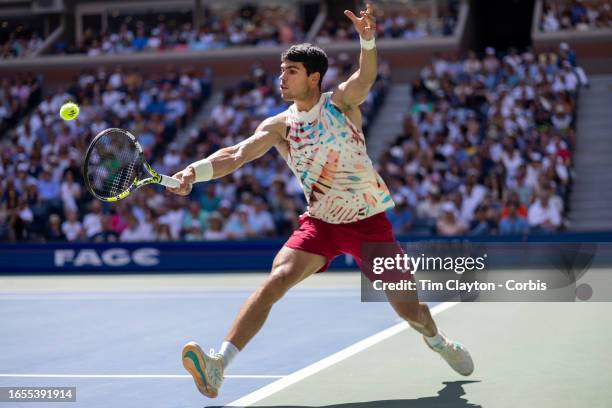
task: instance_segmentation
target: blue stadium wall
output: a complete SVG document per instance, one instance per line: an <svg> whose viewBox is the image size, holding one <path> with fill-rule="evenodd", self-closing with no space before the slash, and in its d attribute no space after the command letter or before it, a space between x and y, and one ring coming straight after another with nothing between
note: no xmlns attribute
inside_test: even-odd
<svg viewBox="0 0 612 408"><path fill-rule="evenodd" d="M185 242L115 243L99 244L85 243L65 244L0 244L0 274L17 275L26 273L45 274L114 273L209 272L238 271L254 271L269 270L274 256L283 244L285 240L260 240L262 241L200 242L195 243ZM472 237L434 238L438 241L469 242L476 243L536 243L573 243L578 244L599 243L600 253L605 252L612 266L612 232L583 234L569 233L544 236L489 237L475 239ZM339 256L332 262L331 269L339 270L356 269L356 264L351 257ZM399 237L399 242L431 241L435 239L416 237ZM539 251L542 244L530 246L533 251Z"/></svg>

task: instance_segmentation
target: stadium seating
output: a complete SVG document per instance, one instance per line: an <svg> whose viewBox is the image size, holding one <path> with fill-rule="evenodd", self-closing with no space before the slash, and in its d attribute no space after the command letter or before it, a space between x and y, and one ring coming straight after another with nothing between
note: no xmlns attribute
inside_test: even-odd
<svg viewBox="0 0 612 408"><path fill-rule="evenodd" d="M605 28L612 28L612 2L609 0L596 0L584 1L572 0L556 1L544 0L543 9L540 25L541 30L545 32L552 32L562 30L573 30L584 31L595 30Z"/></svg>
<svg viewBox="0 0 612 408"><path fill-rule="evenodd" d="M248 46L267 47L292 43L303 40L303 22L298 19L292 7L259 5L229 8L216 12L206 9L198 28L194 27L192 13L163 13L148 15L129 14L116 16L110 19L108 30L100 32L92 27L85 27L82 39L79 44L69 45L59 41L55 46L54 52L71 54L80 53L89 55L122 54L138 52L153 52L173 50L199 50L220 49L237 46Z"/></svg>
<svg viewBox="0 0 612 408"><path fill-rule="evenodd" d="M220 181L197 186L193 194L197 201L188 204L186 200L165 194L152 186L116 205L101 205L83 189L79 163L89 140L102 129L113 126L127 128L138 136L147 157L161 173L172 174L191 162L251 134L262 119L285 109L287 105L280 99L277 75L266 73L260 66L254 66L250 76L224 92L222 103L214 107L210 117L183 147L174 141L176 132L190 117L210 91L210 77L197 78L193 73L185 72L179 75L172 72L152 77L117 67L110 72L103 70L83 72L68 89L47 96L13 131L12 144L8 144L1 171L8 176L3 191L3 206L8 225L1 232L0 240L57 241L104 241L233 239L285 236L297 225L297 217L305 207L303 195L293 176L280 157L272 153ZM380 76L363 106L365 127L382 102L388 83L388 69L383 61ZM330 70L323 86L329 90L356 68L344 55L330 61ZM76 100L81 104L81 114L76 122L62 122L57 115L58 107L67 99Z"/></svg>
<svg viewBox="0 0 612 408"><path fill-rule="evenodd" d="M32 79L7 81L2 93L18 110L4 123L21 119L2 141L2 163L0 171L4 179L2 186L2 207L0 219L4 220L0 240L80 240L97 234L103 225L94 226L90 216L84 231L81 221L82 214L87 218L92 198L82 187L81 160L88 143L98 132L108 127L124 127L138 135L148 161L163 157L166 169L177 165L170 160L175 148L167 142L174 139L177 131L210 94L210 76L206 73L202 74L186 71L180 72L170 71L162 75L150 76L116 67L111 73L103 69L83 72L70 87L46 95L40 103L35 103L32 94L43 92ZM81 113L75 122L63 122L57 114L59 107L67 100L77 100L81 106ZM121 233L124 219L117 221L117 214L113 214L117 233ZM53 228L59 217L62 222L60 232Z"/></svg>
<svg viewBox="0 0 612 408"><path fill-rule="evenodd" d="M35 16L24 16L24 18L3 18L0 11L0 59L11 59L27 57L42 46L43 41L42 34L43 24L42 19Z"/></svg>
<svg viewBox="0 0 612 408"><path fill-rule="evenodd" d="M417 39L432 36L449 36L453 34L456 26L459 9L459 1L452 0L447 2L440 2L436 11L437 15L432 15L432 10L430 4L425 4L408 6L404 4L382 3L376 12L377 37L387 39ZM357 35L349 20L327 18L322 28L318 33L315 42L322 44L340 40L357 39Z"/></svg>
<svg viewBox="0 0 612 408"><path fill-rule="evenodd" d="M488 47L485 58L478 58L474 52L462 60L438 56L421 71L420 78L413 83L413 103L405 118L404 131L379 161L382 176L390 182L398 208L389 213L398 233L458 235L525 234L529 232L549 233L562 229L572 180L572 150L575 144L575 114L579 87L588 84L583 70L575 64L575 56L567 44L562 44L557 53L518 53L514 51L498 56L494 49Z"/></svg>

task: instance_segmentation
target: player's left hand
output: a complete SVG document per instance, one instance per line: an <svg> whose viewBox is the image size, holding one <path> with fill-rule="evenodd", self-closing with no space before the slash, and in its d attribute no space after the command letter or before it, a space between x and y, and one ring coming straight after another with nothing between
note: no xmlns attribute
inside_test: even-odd
<svg viewBox="0 0 612 408"><path fill-rule="evenodd" d="M374 11L372 4L366 2L366 10L360 11L360 17L357 17L353 12L349 10L345 10L344 13L352 22L356 30L359 34L362 39L366 40L370 40L375 37L376 29Z"/></svg>

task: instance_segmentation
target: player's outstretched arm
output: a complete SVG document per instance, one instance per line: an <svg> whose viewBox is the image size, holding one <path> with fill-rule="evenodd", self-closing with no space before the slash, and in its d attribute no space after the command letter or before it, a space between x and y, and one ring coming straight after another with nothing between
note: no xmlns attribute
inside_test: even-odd
<svg viewBox="0 0 612 408"><path fill-rule="evenodd" d="M183 170L172 176L181 182L181 186L177 189L167 188L171 192L180 195L186 195L190 193L194 182L201 182L222 177L233 172L245 164L260 157L282 140L282 134L279 130L279 122L275 117L271 117L261 122L253 135L238 144L220 149L205 159L193 163L189 165Z"/></svg>
<svg viewBox="0 0 612 408"><path fill-rule="evenodd" d="M359 69L346 81L340 84L333 94L332 99L335 103L339 104L343 109L358 106L365 100L371 87L375 82L377 75L377 57L375 43L375 34L376 30L375 25L374 9L372 5L368 3L365 10L360 11L360 17L355 16L351 11L345 10L345 15L351 20L360 36L361 48L359 63Z"/></svg>

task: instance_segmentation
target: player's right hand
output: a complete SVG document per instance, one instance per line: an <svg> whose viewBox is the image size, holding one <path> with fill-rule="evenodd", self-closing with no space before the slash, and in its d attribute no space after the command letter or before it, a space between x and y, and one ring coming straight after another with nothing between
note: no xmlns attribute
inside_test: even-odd
<svg viewBox="0 0 612 408"><path fill-rule="evenodd" d="M192 185L195 180L195 171L192 167L188 167L183 170L176 173L172 176L180 182L180 186L177 188L171 188L167 187L167 190L175 194L184 196L189 194L192 190Z"/></svg>

